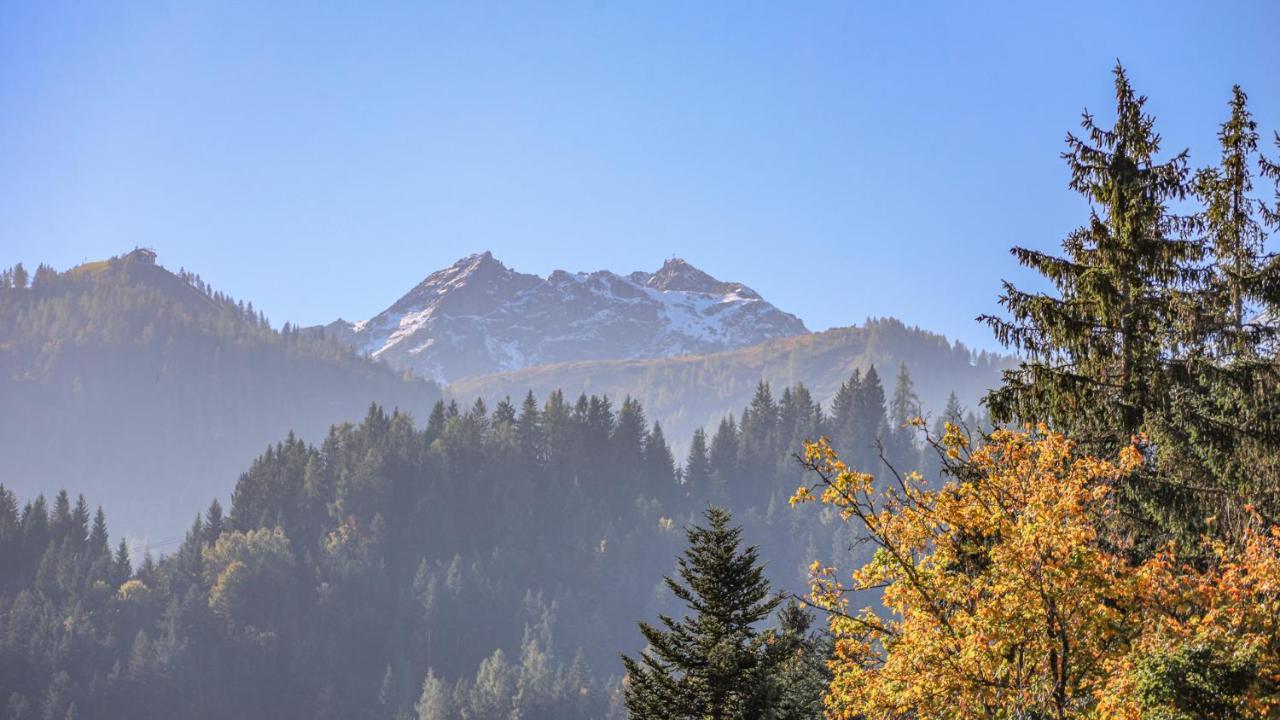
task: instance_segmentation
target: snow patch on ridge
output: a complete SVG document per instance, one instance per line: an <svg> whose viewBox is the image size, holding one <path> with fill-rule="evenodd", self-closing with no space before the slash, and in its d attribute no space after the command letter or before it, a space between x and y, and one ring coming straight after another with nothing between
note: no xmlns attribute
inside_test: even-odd
<svg viewBox="0 0 1280 720"><path fill-rule="evenodd" d="M351 324L354 346L397 367L428 375L442 382L466 375L512 370L543 363L596 359L626 359L712 352L751 345L770 338L808 333L801 320L774 307L745 285L720 281L682 260L670 259L656 273L636 272L623 276L607 271L569 273L557 270L545 278L514 272L486 252L468 256L432 274L378 316Z"/></svg>

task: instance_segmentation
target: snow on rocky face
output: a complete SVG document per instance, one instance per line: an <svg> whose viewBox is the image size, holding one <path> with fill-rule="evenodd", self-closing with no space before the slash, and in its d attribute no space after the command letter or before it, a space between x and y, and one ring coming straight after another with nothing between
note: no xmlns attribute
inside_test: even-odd
<svg viewBox="0 0 1280 720"><path fill-rule="evenodd" d="M636 272L624 277L607 271L574 274L557 270L547 278L514 272L487 252L466 257L432 274L379 315L353 324L341 320L327 326L325 331L390 364L444 382L464 376L511 370L534 365L583 360L643 358L706 353L748 346L771 338L808 333L802 321L764 301L755 291L738 283L722 282L679 259L668 260L656 273Z"/></svg>

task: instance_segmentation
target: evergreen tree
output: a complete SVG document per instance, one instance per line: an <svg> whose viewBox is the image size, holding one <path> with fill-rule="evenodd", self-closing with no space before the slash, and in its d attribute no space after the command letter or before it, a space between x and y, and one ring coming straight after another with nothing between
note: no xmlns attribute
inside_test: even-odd
<svg viewBox="0 0 1280 720"><path fill-rule="evenodd" d="M562 391L558 389L551 392L543 406L542 415L542 433L544 440L544 458L547 464L553 471L564 469L575 450L576 434L573 427L572 411L566 402Z"/></svg>
<svg viewBox="0 0 1280 720"><path fill-rule="evenodd" d="M425 430L428 444L441 436L444 431L446 420L446 407L442 399L435 403L429 416Z"/></svg>
<svg viewBox="0 0 1280 720"><path fill-rule="evenodd" d="M84 495L79 494L71 516L71 537L73 546L78 552L86 547L90 530L90 514L87 501Z"/></svg>
<svg viewBox="0 0 1280 720"><path fill-rule="evenodd" d="M1215 167L1203 168L1196 173L1192 188L1204 207L1201 219L1211 256L1200 309L1210 324L1204 334L1216 341L1210 351L1239 358L1255 356L1273 339L1276 329L1271 325L1251 322L1253 314L1275 304L1279 267L1265 252L1266 232L1257 210L1266 206L1252 197L1253 183L1252 165L1258 159L1258 137L1256 125L1247 107L1247 96L1238 85L1233 87L1229 119L1222 124L1218 135L1221 148L1220 163Z"/></svg>
<svg viewBox="0 0 1280 720"><path fill-rule="evenodd" d="M743 414L743 421L741 426L742 450L745 462L756 463L766 457L773 459L777 441L777 430L779 422L779 409L773 398L769 384L762 380L757 383L757 388L747 409Z"/></svg>
<svg viewBox="0 0 1280 720"><path fill-rule="evenodd" d="M224 522L222 506L216 498L211 501L206 513L204 523L204 541L206 545L213 545L224 530Z"/></svg>
<svg viewBox="0 0 1280 720"><path fill-rule="evenodd" d="M730 527L730 514L722 508L712 507L705 512L707 526L687 529L689 547L678 561L680 580L665 578L666 585L692 612L679 620L660 615L660 627L641 622L639 627L649 646L638 659L622 656L629 680L624 701L632 719L707 718L717 720L766 718L774 703L771 685L780 658L770 646L772 637L758 632L754 626L768 617L781 601L772 596L755 547L741 548L741 529Z"/></svg>
<svg viewBox="0 0 1280 720"><path fill-rule="evenodd" d="M642 465L646 431L646 420L639 402L628 396L624 400L617 417L617 423L613 428L612 441L622 463L627 468L638 468Z"/></svg>
<svg viewBox="0 0 1280 720"><path fill-rule="evenodd" d="M59 543L71 535L73 523L70 506L69 494L62 488L55 497L54 506L48 522L50 532L55 541Z"/></svg>
<svg viewBox="0 0 1280 720"><path fill-rule="evenodd" d="M429 669L423 684L421 693L415 707L418 720L451 720L450 693L446 684Z"/></svg>
<svg viewBox="0 0 1280 720"><path fill-rule="evenodd" d="M118 587L128 580L133 571L127 544L124 538L121 538L113 559L113 575L112 582L113 586Z"/></svg>
<svg viewBox="0 0 1280 720"><path fill-rule="evenodd" d="M514 428L516 421L516 411L509 397L504 397L504 399L498 403L492 416L492 420L491 424L496 428Z"/></svg>
<svg viewBox="0 0 1280 720"><path fill-rule="evenodd" d="M684 487L690 497L708 497L709 487L711 476L711 465L708 453L706 434L703 429L698 428L693 434L684 468Z"/></svg>
<svg viewBox="0 0 1280 720"><path fill-rule="evenodd" d="M1112 128L1101 127L1087 110L1082 117L1083 137L1068 133L1065 157L1071 172L1070 187L1084 196L1091 206L1089 221L1063 240L1064 257L1020 247L1011 250L1020 263L1042 274L1058 294L1024 292L1007 282L1001 300L1012 319L983 316L1001 342L1028 358L1015 369L1006 372L1003 386L987 396L986 402L998 422L1045 421L1109 456L1140 429L1145 413L1160 406L1160 364L1179 323L1176 287L1193 274L1192 264L1202 256L1199 245L1178 236L1179 225L1166 206L1187 194L1187 152L1160 163L1156 159L1161 144L1152 117L1143 110L1147 98L1136 95L1122 66L1115 66L1116 121Z"/></svg>
<svg viewBox="0 0 1280 720"><path fill-rule="evenodd" d="M647 494L656 497L668 507L672 506L677 498L676 469L673 454L665 439L661 425L658 421L654 421L652 428L645 440L643 455L644 471L644 480Z"/></svg>
<svg viewBox="0 0 1280 720"><path fill-rule="evenodd" d="M738 470L739 444L739 434L734 417L731 413L722 419L711 441L709 456L711 475L712 497L722 500L728 497L730 479L736 476Z"/></svg>
<svg viewBox="0 0 1280 720"><path fill-rule="evenodd" d="M535 463L540 463L543 458L543 425L537 402L531 389L525 396L517 422L517 438L524 456Z"/></svg>
<svg viewBox="0 0 1280 720"><path fill-rule="evenodd" d="M1246 94L1236 85L1229 104L1230 114L1219 130L1221 153L1218 165L1198 171L1192 187L1205 208L1196 220L1209 258L1185 312L1194 318L1193 334L1169 355L1168 410L1148 416L1145 429L1161 452L1157 457L1159 474L1178 489L1213 487L1212 494L1181 491L1182 507L1173 507L1174 523L1199 534L1205 506L1214 506L1219 530L1232 531L1232 519L1241 519L1240 506L1250 502L1271 516L1280 506L1280 492L1276 484L1280 468L1274 449L1280 446L1280 365L1276 361L1276 324L1258 318L1275 317L1280 304L1280 260L1266 252L1265 204L1253 197L1252 167L1259 150L1256 124L1248 111Z"/></svg>
<svg viewBox="0 0 1280 720"><path fill-rule="evenodd" d="M845 452L849 452L853 446L854 440L854 429L857 421L856 416L856 399L862 385L862 378L860 369L855 369L851 375L849 380L841 384L832 401L831 408L831 425L830 429L831 439L835 447Z"/></svg>
<svg viewBox="0 0 1280 720"><path fill-rule="evenodd" d="M854 392L852 410L853 414L850 441L850 452L856 467L866 472L877 472L880 468L880 459L881 443L888 433L888 428L884 390L875 367L871 365Z"/></svg>
<svg viewBox="0 0 1280 720"><path fill-rule="evenodd" d="M887 455L891 464L900 472L916 469L919 461L919 453L916 444L916 430L910 426L910 421L921 413L919 400L915 393L913 384L905 363L901 363L895 382L895 389L889 408L889 423Z"/></svg>
<svg viewBox="0 0 1280 720"><path fill-rule="evenodd" d="M102 508L99 506L94 517L92 528L89 535L88 548L91 557L97 558L103 553L109 553L109 540L105 514Z"/></svg>
<svg viewBox="0 0 1280 720"><path fill-rule="evenodd" d="M940 483L944 480L943 475L946 464L943 459L944 453L941 443L946 433L946 424L965 426L966 420L964 407L963 409L954 391L949 393L947 401L941 413L935 418L929 433L929 440L934 445L927 445L922 451L922 475L929 483ZM972 428L966 428L966 433L974 433Z"/></svg>
<svg viewBox="0 0 1280 720"><path fill-rule="evenodd" d="M775 679L777 703L774 720L819 720L824 717L823 699L832 677L826 664L832 655L832 635L824 630L813 631L813 616L798 603L793 601L783 606L779 612L779 653L784 657Z"/></svg>
<svg viewBox="0 0 1280 720"><path fill-rule="evenodd" d="M1147 99L1135 93L1123 68L1117 65L1115 75L1116 119L1113 128L1102 128L1086 110L1082 119L1083 137L1068 133L1065 158L1071 171L1070 186L1092 205L1088 222L1064 239L1062 257L1020 247L1012 249L1019 262L1041 273L1055 288L1057 294L1023 292L1007 282L1001 302L1012 318L984 317L1000 341L1027 358L1015 369L1006 371L1003 385L984 400L995 422L1045 422L1076 439L1084 452L1110 457L1141 431L1155 436L1162 451L1177 450L1177 439L1189 429L1177 415L1202 414L1188 398L1187 356L1203 343L1201 315L1204 243L1190 232L1193 225L1171 213L1168 204L1183 199L1189 191L1186 151L1164 161L1157 161L1161 140L1144 108ZM1126 478L1117 496L1126 508L1125 516L1153 549L1167 532L1193 540L1201 534L1197 525L1204 516L1188 488L1149 467Z"/></svg>
<svg viewBox="0 0 1280 720"><path fill-rule="evenodd" d="M779 434L780 410L773 397L770 386L762 380L757 383L756 390L749 405L743 409L740 427L739 460L738 476L742 482L736 502L755 504L768 495L774 472L780 438Z"/></svg>
<svg viewBox="0 0 1280 720"><path fill-rule="evenodd" d="M809 390L804 384L800 383L792 388L788 388L785 394L789 400L783 412L783 423L781 429L782 445L779 449L779 459L785 470L792 469L794 460L793 454L799 451L805 441L814 440L823 434L826 425L821 405L814 400Z"/></svg>

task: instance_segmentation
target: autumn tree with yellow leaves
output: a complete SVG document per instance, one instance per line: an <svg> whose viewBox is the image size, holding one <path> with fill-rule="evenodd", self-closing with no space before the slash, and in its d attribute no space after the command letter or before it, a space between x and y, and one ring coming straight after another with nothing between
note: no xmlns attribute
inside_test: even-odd
<svg viewBox="0 0 1280 720"><path fill-rule="evenodd" d="M1280 707L1274 699L1280 672L1277 620L1280 603L1280 541L1274 531L1252 528L1240 545L1217 544L1215 560L1195 567L1178 562L1175 547L1137 561L1127 538L1115 535L1116 485L1145 460L1140 438L1113 462L1080 454L1071 439L1042 427L1021 431L999 430L976 449L959 429L949 424L939 446L949 457L954 480L932 488L917 474L877 479L846 467L825 440L806 445L804 463L817 479L798 490L791 501L828 504L845 522L856 523L876 550L872 559L849 574L815 561L810 602L828 611L836 641L826 708L832 718L1188 718L1271 717ZM878 592L883 609L857 609L855 599L872 605Z"/></svg>

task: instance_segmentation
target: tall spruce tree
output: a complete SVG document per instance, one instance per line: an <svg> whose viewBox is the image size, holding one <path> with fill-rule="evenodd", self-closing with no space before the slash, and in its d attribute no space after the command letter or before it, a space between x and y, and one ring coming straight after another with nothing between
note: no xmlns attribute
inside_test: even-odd
<svg viewBox="0 0 1280 720"><path fill-rule="evenodd" d="M1209 258L1187 314L1195 318L1195 332L1180 353L1171 353L1170 411L1147 428L1159 450L1161 471L1179 487L1210 490L1188 493L1196 516L1214 515L1218 529L1229 531L1248 514L1240 512L1245 504L1254 504L1273 516L1280 506L1276 480L1280 470L1280 366L1276 361L1277 325L1269 320L1280 305L1280 261L1266 250L1265 204L1253 196L1253 164L1259 160L1257 127L1247 107L1247 97L1239 86L1233 87L1229 115L1219 130L1220 158L1216 165L1196 172L1193 188L1204 209L1195 220Z"/></svg>
<svg viewBox="0 0 1280 720"><path fill-rule="evenodd" d="M1087 110L1082 116L1082 135L1069 133L1064 158L1071 172L1070 188L1084 196L1091 208L1087 222L1063 240L1063 257L1017 246L1011 250L1020 263L1041 273L1055 288L1056 294L1023 291L1006 281L1001 301L1011 318L983 316L999 340L1027 358L1017 368L1006 371L1003 386L987 396L986 402L998 422L1045 421L1108 454L1141 428L1145 413L1161 405L1161 362L1178 325L1176 288L1190 278L1201 255L1200 244L1180 237L1178 220L1169 212L1168 202L1183 198L1187 191L1187 152L1157 162L1160 143L1153 117L1143 110L1147 99L1136 94L1122 66L1114 68L1116 117L1114 127L1103 128Z"/></svg>
<svg viewBox="0 0 1280 720"><path fill-rule="evenodd" d="M1090 203L1089 219L1063 241L1063 257L1016 246L1012 251L1020 263L1039 272L1053 285L1057 294L1024 292L1006 281L1001 301L1011 318L983 317L1000 341L1026 358L1017 368L1005 372L1003 385L984 399L995 422L1045 422L1077 439L1085 451L1104 456L1116 452L1136 434L1166 426L1176 396L1175 387L1183 373L1170 361L1194 345L1198 324L1194 309L1203 276L1204 243L1190 231L1190 222L1173 214L1168 204L1184 199L1189 190L1186 150L1164 161L1158 160L1161 139L1152 116L1145 111L1146 98L1136 94L1122 66L1114 68L1115 122L1111 129L1099 125L1087 110L1082 116L1083 135L1068 133L1064 158L1071 172L1070 186ZM1187 518L1194 507L1190 493L1149 468L1128 478L1118 496L1142 537L1157 541L1168 533L1192 538L1197 532Z"/></svg>
<svg viewBox="0 0 1280 720"><path fill-rule="evenodd" d="M641 720L711 719L718 720L766 718L775 704L773 676L783 657L774 648L772 633L760 633L755 626L776 610L781 598L772 595L755 547L741 547L741 528L731 527L729 511L713 506L705 512L707 526L687 529L690 546L678 561L680 580L664 578L669 590L689 607L691 614L679 620L660 615L660 627L641 622L639 627L649 646L637 659L623 655L628 681L624 702L631 718Z"/></svg>
<svg viewBox="0 0 1280 720"><path fill-rule="evenodd" d="M840 385L831 403L831 439L836 448L842 452L847 453L852 452L854 428L856 423L856 398L862 385L862 378L860 369L855 369L848 380Z"/></svg>
<svg viewBox="0 0 1280 720"><path fill-rule="evenodd" d="M880 468L881 445L888 432L888 426L884 391L876 368L872 364L853 393L853 423L851 431L849 452L855 467L867 472L877 472Z"/></svg>
<svg viewBox="0 0 1280 720"><path fill-rule="evenodd" d="M895 387L889 410L889 428L886 446L888 461L900 472L917 469L920 463L920 453L916 443L916 429L910 425L911 420L921 414L920 401L914 390L914 386L905 363L901 363L895 382Z"/></svg>
<svg viewBox="0 0 1280 720"><path fill-rule="evenodd" d="M661 501L667 509L673 508L680 497L679 488L676 482L676 463L672 452L666 441L661 425L658 421L654 421L652 429L645 437L643 457L644 468L642 491L649 497L654 497Z"/></svg>
<svg viewBox="0 0 1280 720"><path fill-rule="evenodd" d="M711 476L712 496L720 501L728 497L731 479L738 475L739 433L733 414L731 413L722 419L710 443L709 456Z"/></svg>
<svg viewBox="0 0 1280 720"><path fill-rule="evenodd" d="M693 434L684 468L684 486L685 494L690 497L708 497L710 490L711 468L705 431L701 428L697 428Z"/></svg>
<svg viewBox="0 0 1280 720"><path fill-rule="evenodd" d="M1258 320L1274 316L1280 291L1280 263L1265 251L1267 208L1252 196L1251 166L1257 153L1257 131L1242 90L1233 88L1229 117L1220 129L1221 161L1188 179L1186 152L1158 163L1160 138L1121 67L1115 69L1116 121L1112 129L1101 129L1086 112L1084 137L1069 136L1065 157L1072 172L1071 187L1088 198L1092 208L1088 223L1064 240L1064 258L1015 247L1017 258L1049 279L1058 294L1026 293L1007 283L1002 301L1011 319L985 317L999 339L1028 358L985 400L996 421L1045 421L1079 439L1088 453L1111 454L1138 432L1150 438L1151 462L1122 485L1121 501L1154 541L1169 535L1195 543L1207 530L1229 533L1247 516L1246 506L1280 509L1276 480L1280 470L1280 367L1276 366L1275 324ZM1204 211L1187 218L1175 217L1168 205L1190 194L1202 202ZM1257 158L1264 174L1270 171L1265 159Z"/></svg>
<svg viewBox="0 0 1280 720"><path fill-rule="evenodd" d="M1211 258L1207 271L1203 310L1209 314L1210 332L1206 334L1218 341L1212 351L1237 357L1258 355L1260 346L1269 345L1275 334L1275 326L1251 322L1275 292L1277 267L1265 252L1266 231L1257 211L1265 205L1253 197L1253 165L1258 159L1258 128L1247 107L1247 96L1239 85L1233 86L1229 117L1222 125L1218 134L1221 151L1219 165L1198 170L1192 186L1204 208L1201 219Z"/></svg>

